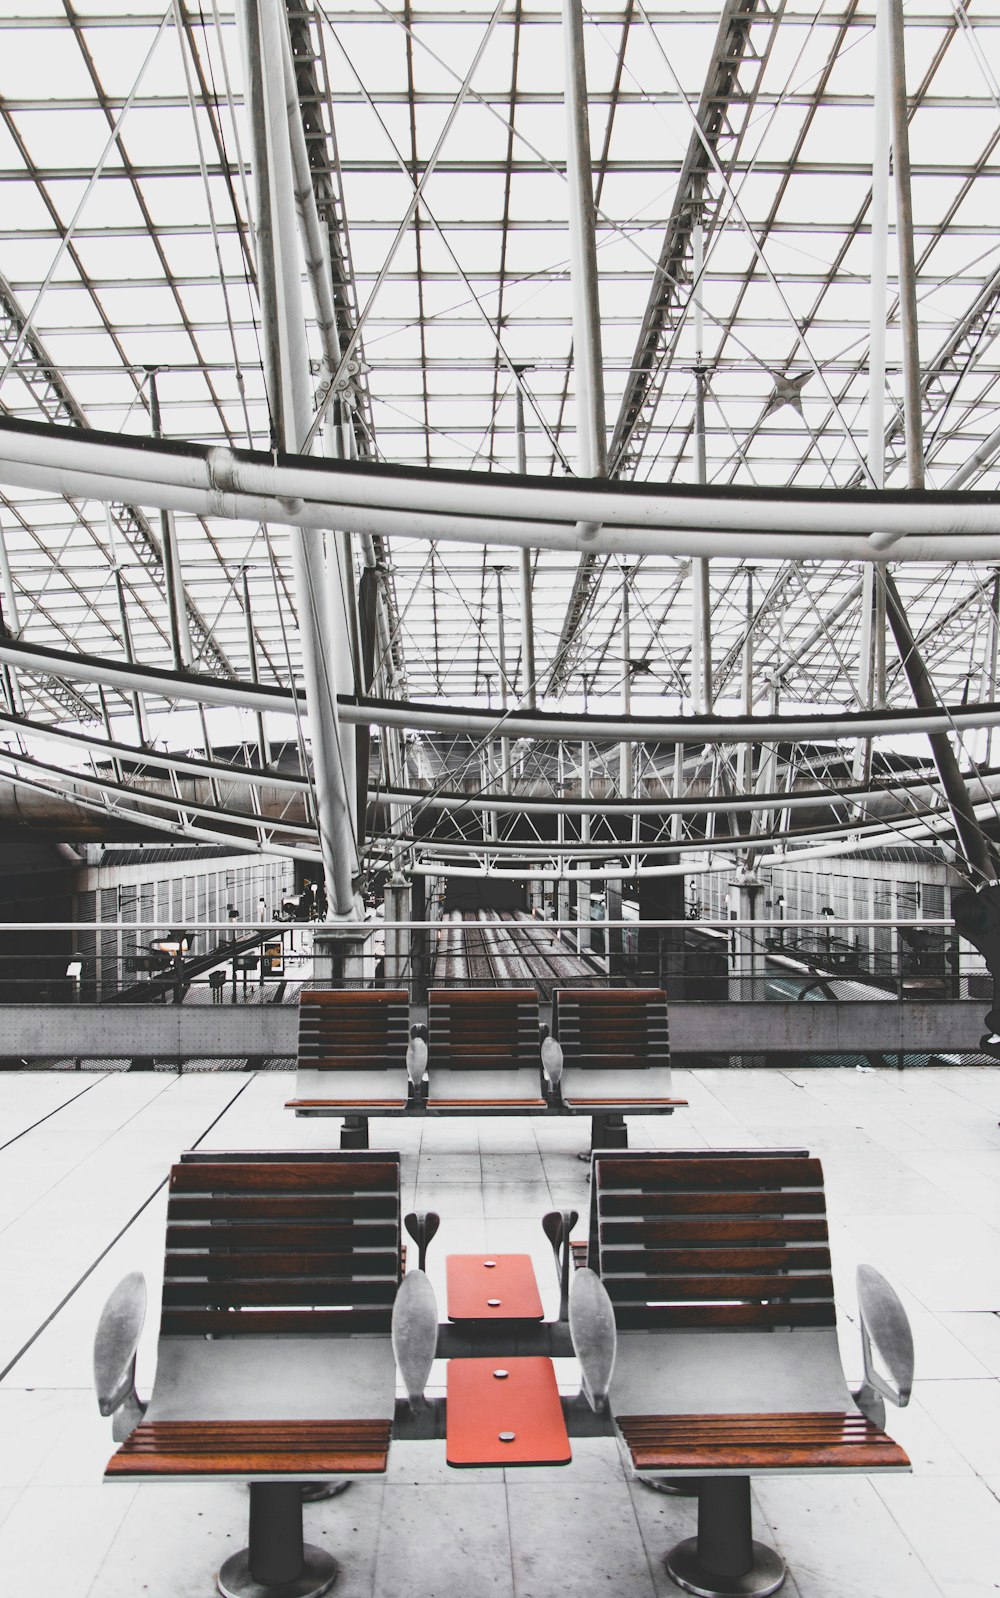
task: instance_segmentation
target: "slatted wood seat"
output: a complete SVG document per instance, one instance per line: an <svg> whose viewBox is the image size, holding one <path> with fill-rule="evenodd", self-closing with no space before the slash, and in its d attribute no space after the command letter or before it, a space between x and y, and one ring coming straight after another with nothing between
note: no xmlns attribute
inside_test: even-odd
<svg viewBox="0 0 1000 1598"><path fill-rule="evenodd" d="M169 1178L164 1279L155 1383L146 1409L113 1377L129 1346L97 1360L113 1379L101 1407L130 1418L115 1434L124 1443L107 1466L108 1479L241 1479L251 1483L250 1548L226 1562L218 1582L224 1595L256 1592L303 1579L302 1594L325 1592L336 1566L323 1551L303 1549L300 1483L385 1471L395 1403L395 1364L390 1338L392 1307L402 1277L399 1154L373 1154L195 1151L172 1167ZM138 1277L121 1284L132 1293L108 1305L97 1340L115 1342L130 1325L133 1351L142 1315L136 1309Z"/></svg>
<svg viewBox="0 0 1000 1598"><path fill-rule="evenodd" d="M750 1472L903 1470L910 1467L906 1455L883 1431L884 1405L869 1387L854 1398L847 1388L839 1353L821 1163L802 1151L594 1154L588 1260L608 1293L617 1328L617 1355L610 1390L610 1408L637 1470L658 1476L700 1478L699 1537L680 1545L668 1558L668 1570L680 1584L705 1593L769 1593L784 1579L781 1560L750 1538Z"/></svg>
<svg viewBox="0 0 1000 1598"><path fill-rule="evenodd" d="M309 989L300 994L296 1092L288 1106L300 1114L403 1114L408 1103L409 1085L405 1064L409 1035L408 993L404 990L335 990Z"/></svg>
<svg viewBox="0 0 1000 1598"><path fill-rule="evenodd" d="M561 1105L569 1114L589 1114L593 1117L592 1148L627 1148L627 1131L622 1117L627 1114L669 1114L686 1102L672 1097L666 995L662 989L556 989L552 995L552 1032L563 1053L563 1066L558 1092Z"/></svg>
<svg viewBox="0 0 1000 1598"><path fill-rule="evenodd" d="M189 1476L194 1475L245 1478L249 1466L256 1477L290 1475L298 1479L336 1474L363 1474L386 1471L391 1428L390 1421L307 1422L286 1420L267 1422L216 1421L141 1422L107 1465L107 1477Z"/></svg>
<svg viewBox="0 0 1000 1598"><path fill-rule="evenodd" d="M468 989L464 990L431 990L428 1001L428 1110L484 1114L544 1111L547 1103L541 1092L540 1043L537 993L533 990Z"/></svg>

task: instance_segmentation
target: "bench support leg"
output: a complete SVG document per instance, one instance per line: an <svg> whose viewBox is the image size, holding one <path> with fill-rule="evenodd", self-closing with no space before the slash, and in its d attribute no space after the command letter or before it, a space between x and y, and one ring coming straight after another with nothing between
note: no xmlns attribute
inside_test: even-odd
<svg viewBox="0 0 1000 1598"><path fill-rule="evenodd" d="M363 1115L346 1115L344 1119L341 1131L340 1144L341 1149L346 1150L356 1149L367 1150L369 1146L369 1128L368 1117Z"/></svg>
<svg viewBox="0 0 1000 1598"><path fill-rule="evenodd" d="M282 1482L250 1482L249 1546L229 1558L220 1569L216 1584L223 1598L319 1598L328 1591L336 1579L338 1565L326 1551L303 1542L302 1501L302 1483L295 1481Z"/></svg>
<svg viewBox="0 0 1000 1598"><path fill-rule="evenodd" d="M665 1561L668 1574L679 1586L701 1598L764 1598L780 1589L786 1574L785 1564L774 1550L752 1539L750 1487L749 1477L716 1477L703 1479L699 1486L698 1537L684 1540L669 1553Z"/></svg>
<svg viewBox="0 0 1000 1598"><path fill-rule="evenodd" d="M621 1112L592 1116L591 1150L610 1149L628 1149L628 1130Z"/></svg>

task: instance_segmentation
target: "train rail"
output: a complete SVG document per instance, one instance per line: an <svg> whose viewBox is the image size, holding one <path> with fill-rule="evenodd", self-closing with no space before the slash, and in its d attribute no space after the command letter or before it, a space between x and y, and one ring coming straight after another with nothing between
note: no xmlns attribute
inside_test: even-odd
<svg viewBox="0 0 1000 1598"><path fill-rule="evenodd" d="M433 981L436 986L460 986L535 987L546 1000L554 987L606 983L607 973L596 959L576 955L558 943L554 932L522 911L462 911L446 913L436 937Z"/></svg>

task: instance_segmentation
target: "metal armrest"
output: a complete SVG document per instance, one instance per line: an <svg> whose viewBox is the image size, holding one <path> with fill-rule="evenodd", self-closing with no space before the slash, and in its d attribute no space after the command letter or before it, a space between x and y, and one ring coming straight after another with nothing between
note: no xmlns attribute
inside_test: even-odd
<svg viewBox="0 0 1000 1598"><path fill-rule="evenodd" d="M859 1409L875 1424L885 1429L885 1398L899 1408L907 1406L911 1395L914 1366L914 1352L911 1328L905 1309L895 1291L881 1274L870 1265L860 1265L856 1277L865 1378L862 1386L854 1396ZM872 1350L873 1342L886 1367L888 1378L875 1369Z"/></svg>
<svg viewBox="0 0 1000 1598"><path fill-rule="evenodd" d="M606 1403L616 1360L617 1337L614 1309L606 1289L598 1276L587 1267L575 1271L569 1295L569 1324L574 1351L581 1367L583 1394L594 1413L600 1412Z"/></svg>
<svg viewBox="0 0 1000 1598"><path fill-rule="evenodd" d="M94 1342L94 1378L100 1414L113 1417L112 1433L115 1441L124 1441L143 1417L147 1406L139 1400L135 1386L136 1351L145 1316L147 1297L145 1279L141 1272L132 1272L122 1279L108 1298L99 1321Z"/></svg>
<svg viewBox="0 0 1000 1598"><path fill-rule="evenodd" d="M421 1272L425 1269L427 1252L430 1243L440 1227L440 1217L435 1211L411 1212L404 1217L405 1229L418 1247L418 1268Z"/></svg>
<svg viewBox="0 0 1000 1598"><path fill-rule="evenodd" d="M548 1212L543 1218L542 1226L552 1248L560 1285L560 1301L558 1318L561 1323L567 1320L571 1253L570 1233L579 1218L577 1211L570 1210Z"/></svg>
<svg viewBox="0 0 1000 1598"><path fill-rule="evenodd" d="M557 1088L562 1075L564 1059L561 1047L555 1039L547 1036L541 1040L541 1059L544 1072L553 1088Z"/></svg>
<svg viewBox="0 0 1000 1598"><path fill-rule="evenodd" d="M405 1275L396 1294L392 1314L391 1332L393 1351L407 1390L411 1409L423 1407L425 1387L436 1352L438 1329L438 1314L435 1294L429 1279L421 1268Z"/></svg>
<svg viewBox="0 0 1000 1598"><path fill-rule="evenodd" d="M406 1068L409 1079L418 1092L427 1073L428 1047L426 1040L420 1036L414 1035L411 1039L406 1052Z"/></svg>

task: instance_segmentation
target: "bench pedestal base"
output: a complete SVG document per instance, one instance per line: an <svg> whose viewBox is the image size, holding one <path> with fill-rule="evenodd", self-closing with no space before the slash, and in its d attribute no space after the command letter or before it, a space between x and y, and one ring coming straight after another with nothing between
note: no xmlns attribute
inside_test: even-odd
<svg viewBox="0 0 1000 1598"><path fill-rule="evenodd" d="M699 1489L698 1536L681 1541L666 1557L666 1571L678 1585L698 1598L767 1598L782 1586L787 1571L784 1562L774 1550L752 1539L749 1477L717 1477L702 1479Z"/></svg>
<svg viewBox="0 0 1000 1598"><path fill-rule="evenodd" d="M340 1139L340 1146L342 1150L367 1150L369 1146L369 1128L368 1117L360 1114L349 1115L344 1116Z"/></svg>
<svg viewBox="0 0 1000 1598"><path fill-rule="evenodd" d="M283 1482L250 1482L250 1505L249 1546L228 1558L219 1571L217 1585L222 1598L320 1598L333 1586L338 1570L336 1562L325 1550L303 1543L302 1520L302 1483L295 1481Z"/></svg>

